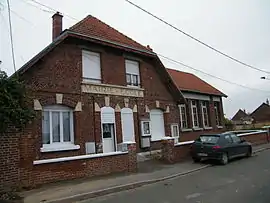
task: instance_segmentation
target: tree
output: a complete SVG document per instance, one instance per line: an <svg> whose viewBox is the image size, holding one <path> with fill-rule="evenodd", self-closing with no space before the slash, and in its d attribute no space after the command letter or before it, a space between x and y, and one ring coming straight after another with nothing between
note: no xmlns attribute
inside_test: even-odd
<svg viewBox="0 0 270 203"><path fill-rule="evenodd" d="M225 126L227 130L233 130L234 129L234 125L232 121L227 118L225 118Z"/></svg>
<svg viewBox="0 0 270 203"><path fill-rule="evenodd" d="M6 132L10 126L13 126L20 129L28 122L34 118L34 113L33 109L29 108L28 102L29 102L24 84L20 81L17 76L8 77L6 73L0 70L0 134Z"/></svg>

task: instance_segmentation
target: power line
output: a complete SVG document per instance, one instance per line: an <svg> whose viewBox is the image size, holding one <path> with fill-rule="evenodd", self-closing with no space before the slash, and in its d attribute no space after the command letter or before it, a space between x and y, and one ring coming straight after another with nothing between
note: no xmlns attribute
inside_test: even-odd
<svg viewBox="0 0 270 203"><path fill-rule="evenodd" d="M230 81L214 75L208 73L193 67L189 65L187 65L179 61L175 60L163 55L159 54L156 54L159 56L167 60L175 63L185 67L193 70L204 74L209 76L220 80L228 83L234 85L240 86L240 87L256 91L261 91L266 93L270 93L270 91L267 91L255 88L250 87L240 84Z"/></svg>
<svg viewBox="0 0 270 203"><path fill-rule="evenodd" d="M55 12L53 11L49 11L41 8L36 5L32 4L25 0L23 0L21 1L27 4L40 10L44 12L52 14L53 13Z"/></svg>
<svg viewBox="0 0 270 203"><path fill-rule="evenodd" d="M35 0L29 0L39 5L51 10L55 12L59 11L51 7L41 3ZM65 13L63 13L64 15L65 16L73 20L77 21L79 20Z"/></svg>
<svg viewBox="0 0 270 203"><path fill-rule="evenodd" d="M14 72L15 74L16 70L15 57L14 49L14 46L12 32L12 28L11 15L10 8L10 4L9 0L7 0L8 12L9 21L9 25L10 33L9 31L11 44L12 57Z"/></svg>
<svg viewBox="0 0 270 203"><path fill-rule="evenodd" d="M181 33L187 36L193 40L214 51L242 65L258 71L264 72L265 73L270 74L270 72L265 70L260 69L254 66L250 65L235 58L225 53L202 41L197 38L196 38L184 31L180 29L168 22L159 17L143 8L136 4L128 0L125 0L125 1L139 9L144 12L158 20L171 27Z"/></svg>
<svg viewBox="0 0 270 203"><path fill-rule="evenodd" d="M11 9L10 9L12 13L22 20L34 26L36 26L34 24L22 16L17 13Z"/></svg>

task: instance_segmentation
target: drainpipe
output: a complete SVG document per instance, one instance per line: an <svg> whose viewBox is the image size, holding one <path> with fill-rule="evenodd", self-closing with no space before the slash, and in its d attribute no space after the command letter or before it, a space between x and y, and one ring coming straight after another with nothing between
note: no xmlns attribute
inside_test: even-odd
<svg viewBox="0 0 270 203"><path fill-rule="evenodd" d="M97 148L97 144L96 140L97 142L95 128L96 128L95 125L95 99L93 95L92 97L93 105L92 103L93 111L93 116L94 114L93 119L94 134L95 149L96 155L98 153Z"/></svg>

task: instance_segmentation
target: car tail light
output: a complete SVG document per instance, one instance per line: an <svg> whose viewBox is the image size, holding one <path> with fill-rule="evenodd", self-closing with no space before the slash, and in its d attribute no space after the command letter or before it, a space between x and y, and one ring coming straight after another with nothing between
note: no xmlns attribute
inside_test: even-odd
<svg viewBox="0 0 270 203"><path fill-rule="evenodd" d="M220 149L222 147L218 146L213 146L214 147L211 149L217 150L215 149Z"/></svg>

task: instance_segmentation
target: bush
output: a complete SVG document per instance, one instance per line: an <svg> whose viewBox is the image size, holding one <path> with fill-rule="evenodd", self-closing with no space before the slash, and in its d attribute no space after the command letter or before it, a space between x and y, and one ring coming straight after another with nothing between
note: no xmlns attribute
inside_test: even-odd
<svg viewBox="0 0 270 203"><path fill-rule="evenodd" d="M0 134L5 133L10 126L13 126L20 129L28 122L34 118L34 113L33 109L29 108L28 101L29 103L29 99L27 96L25 87L23 83L19 80L17 76L12 77L8 77L6 73L0 70Z"/></svg>

